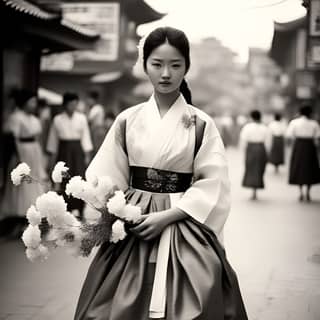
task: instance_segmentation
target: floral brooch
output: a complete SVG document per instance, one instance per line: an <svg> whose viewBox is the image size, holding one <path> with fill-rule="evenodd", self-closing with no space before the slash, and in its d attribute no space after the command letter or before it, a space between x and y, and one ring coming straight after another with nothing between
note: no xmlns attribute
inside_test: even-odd
<svg viewBox="0 0 320 320"><path fill-rule="evenodd" d="M186 129L188 129L195 125L196 121L196 115L192 115L190 116L186 114L184 114L181 119L183 124Z"/></svg>

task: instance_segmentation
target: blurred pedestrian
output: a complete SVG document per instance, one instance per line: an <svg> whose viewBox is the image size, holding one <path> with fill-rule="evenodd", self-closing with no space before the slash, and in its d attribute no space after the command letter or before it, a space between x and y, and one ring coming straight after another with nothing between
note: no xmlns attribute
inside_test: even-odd
<svg viewBox="0 0 320 320"><path fill-rule="evenodd" d="M261 113L257 110L253 110L250 114L252 121L246 124L242 129L240 133L240 146L244 149L245 153L245 170L243 179L242 184L245 187L253 189L251 200L257 200L257 189L264 189L264 175L265 169L267 162L267 146L270 138L270 134L268 129L266 125L261 122Z"/></svg>
<svg viewBox="0 0 320 320"><path fill-rule="evenodd" d="M41 181L45 181L47 177L44 165L44 159L40 143L41 125L40 121L35 115L37 104L37 97L35 93L21 88L17 93L15 100L17 104L18 109L11 118L8 124L15 140L17 154L17 158L12 158L9 165L10 171L20 162L25 162L31 169L32 176ZM10 179L10 173L7 176L7 184L0 211L2 217L13 217L15 228L12 235L17 237L21 234L26 223L25 215L27 210L35 201L37 197L45 191L44 187L38 183L24 184L14 187Z"/></svg>
<svg viewBox="0 0 320 320"><path fill-rule="evenodd" d="M304 200L311 201L310 192L311 186L314 184L320 183L320 174L319 161L317 153L317 144L320 137L320 129L319 125L315 120L311 119L312 111L312 107L309 105L305 105L300 108L300 116L290 121L286 134L288 138L294 140L290 163L289 176L289 184L298 185L300 191L299 200L302 201ZM306 194L303 193L303 186L306 186Z"/></svg>
<svg viewBox="0 0 320 320"><path fill-rule="evenodd" d="M47 147L47 151L50 155L49 168L50 172L57 161L64 161L69 169L69 173L71 176L75 176L79 175L84 177L84 171L90 160L90 153L92 150L92 143L87 120L85 115L77 111L76 110L79 99L78 95L74 93L68 92L63 95L63 112L55 116L50 129ZM64 195L70 211L77 210L80 217L82 217L83 207L83 201ZM64 190L67 181L65 181L60 185L60 190Z"/></svg>
<svg viewBox="0 0 320 320"><path fill-rule="evenodd" d="M17 153L15 139L13 134L11 122L17 110L17 104L16 100L18 92L18 89L13 89L9 94L7 102L5 103L5 107L3 111L2 130L0 160L1 175L0 173L1 180L0 183L1 195L4 191L6 186L6 177L10 174L9 169L9 164L12 157L17 156Z"/></svg>
<svg viewBox="0 0 320 320"><path fill-rule="evenodd" d="M105 110L103 106L99 102L99 93L96 91L89 91L87 98L87 103L89 107L88 120L92 139L93 145L93 153L95 154L101 145L106 134L105 127Z"/></svg>
<svg viewBox="0 0 320 320"><path fill-rule="evenodd" d="M285 145L284 140L286 130L286 126L284 122L282 120L282 115L279 113L275 113L274 118L274 120L269 123L269 129L272 135L272 139L271 146L268 159L269 163L273 164L275 168L275 172L277 173L280 165L284 164L285 157L284 152L285 154Z"/></svg>

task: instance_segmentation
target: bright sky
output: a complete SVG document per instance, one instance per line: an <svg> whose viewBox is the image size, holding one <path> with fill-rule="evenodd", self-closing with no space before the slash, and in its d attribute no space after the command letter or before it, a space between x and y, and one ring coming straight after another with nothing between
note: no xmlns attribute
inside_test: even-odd
<svg viewBox="0 0 320 320"><path fill-rule="evenodd" d="M191 41L197 41L205 37L213 36L221 40L224 45L229 47L239 54L240 61L246 61L249 47L270 48L273 32L273 21L283 22L290 21L305 15L306 10L301 4L303 0L199 0L195 1L189 0L144 0L157 11L167 13L164 18L156 22L139 26L138 32L141 36L149 32L156 27L166 25L182 29L187 35Z"/></svg>

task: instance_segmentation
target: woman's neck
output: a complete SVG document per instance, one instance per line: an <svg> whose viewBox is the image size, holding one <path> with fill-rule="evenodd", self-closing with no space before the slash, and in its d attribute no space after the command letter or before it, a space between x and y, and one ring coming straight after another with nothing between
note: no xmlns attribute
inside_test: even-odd
<svg viewBox="0 0 320 320"><path fill-rule="evenodd" d="M177 99L179 97L180 93L180 91L174 91L174 92L166 94L162 94L158 92L155 92L154 94L155 98L161 117L167 112Z"/></svg>

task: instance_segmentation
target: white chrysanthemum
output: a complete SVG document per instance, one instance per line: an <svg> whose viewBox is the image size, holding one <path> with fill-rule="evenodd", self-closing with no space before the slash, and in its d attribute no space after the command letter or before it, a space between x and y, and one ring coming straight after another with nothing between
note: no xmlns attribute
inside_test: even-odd
<svg viewBox="0 0 320 320"><path fill-rule="evenodd" d="M83 185L84 188L81 195L81 199L90 204L95 205L97 201L95 188L89 183L87 182L86 181Z"/></svg>
<svg viewBox="0 0 320 320"><path fill-rule="evenodd" d="M20 184L23 177L25 176L29 176L31 171L30 167L25 163L20 163L16 168L11 171L11 179L14 185L18 185Z"/></svg>
<svg viewBox="0 0 320 320"><path fill-rule="evenodd" d="M26 216L28 220L29 223L34 226L39 225L41 222L41 215L39 211L37 211L34 205L31 205L29 209L27 211Z"/></svg>
<svg viewBox="0 0 320 320"><path fill-rule="evenodd" d="M57 229L51 228L45 238L46 238L47 241L55 241L59 239L59 233Z"/></svg>
<svg viewBox="0 0 320 320"><path fill-rule="evenodd" d="M45 246L41 244L36 248L27 248L26 251L26 255L29 260L33 262L37 260L41 260L42 261L47 259L49 255L49 249Z"/></svg>
<svg viewBox="0 0 320 320"><path fill-rule="evenodd" d="M29 225L25 231L23 232L22 239L26 247L30 247L34 249L38 247L40 245L41 241L41 234L40 230L38 226L35 226Z"/></svg>
<svg viewBox="0 0 320 320"><path fill-rule="evenodd" d="M63 179L66 175L69 168L65 166L65 162L61 161L58 161L53 170L51 175L52 179L55 183L61 183Z"/></svg>
<svg viewBox="0 0 320 320"><path fill-rule="evenodd" d="M137 223L141 217L141 208L137 206L134 206L130 204L127 204L121 211L118 215L130 222Z"/></svg>
<svg viewBox="0 0 320 320"><path fill-rule="evenodd" d="M124 191L119 190L117 191L116 191L114 196L108 200L107 205L109 212L115 215L121 214L120 213L122 209L123 209L126 204L125 196L123 192Z"/></svg>
<svg viewBox="0 0 320 320"><path fill-rule="evenodd" d="M80 221L72 214L68 212L67 212L64 217L65 226L66 225L72 227L80 227L81 225Z"/></svg>
<svg viewBox="0 0 320 320"><path fill-rule="evenodd" d="M114 186L114 184L111 178L107 176L103 176L98 178L97 184L95 188L96 194L99 200L101 200L104 202L105 202L105 198L112 190Z"/></svg>
<svg viewBox="0 0 320 320"><path fill-rule="evenodd" d="M124 227L124 222L118 219L118 220L115 221L112 226L112 232L110 240L110 242L116 243L121 240L123 240L126 236L127 234Z"/></svg>
<svg viewBox="0 0 320 320"><path fill-rule="evenodd" d="M65 192L67 195L71 195L75 198L81 199L82 196L85 188L85 183L86 183L82 178L81 176L75 176L71 178L66 186Z"/></svg>
<svg viewBox="0 0 320 320"><path fill-rule="evenodd" d="M67 205L62 196L59 196L56 192L50 191L38 197L36 201L36 207L40 213L42 217L47 217L48 223L54 225L59 225L63 224L64 220L64 217L67 211Z"/></svg>

